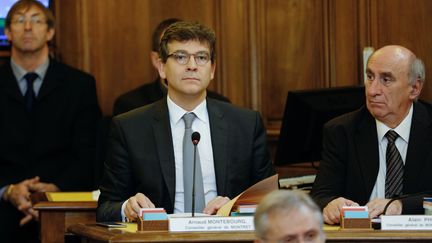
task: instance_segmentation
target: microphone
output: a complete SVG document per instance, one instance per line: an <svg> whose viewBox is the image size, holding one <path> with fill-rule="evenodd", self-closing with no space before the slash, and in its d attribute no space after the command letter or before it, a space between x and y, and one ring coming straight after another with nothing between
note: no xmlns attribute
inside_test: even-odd
<svg viewBox="0 0 432 243"><path fill-rule="evenodd" d="M397 200L413 197L418 196L423 196L432 194L432 192L430 189L429 191L425 191L409 194L405 194L398 196L397 196L393 198L388 202L386 204L383 211L382 215L386 215L386 212L391 203Z"/></svg>
<svg viewBox="0 0 432 243"><path fill-rule="evenodd" d="M195 205L195 187L196 169L196 152L197 146L200 140L200 133L195 131L195 132L192 133L191 138L192 142L194 146L193 166L193 176L192 195L192 217L194 217Z"/></svg>
<svg viewBox="0 0 432 243"><path fill-rule="evenodd" d="M198 132L193 132L191 136L192 142L194 146L195 144L195 146L199 143L200 139L200 133Z"/></svg>

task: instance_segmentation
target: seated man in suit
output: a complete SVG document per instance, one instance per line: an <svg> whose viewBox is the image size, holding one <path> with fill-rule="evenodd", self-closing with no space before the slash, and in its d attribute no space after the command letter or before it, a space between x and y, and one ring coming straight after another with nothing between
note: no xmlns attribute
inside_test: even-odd
<svg viewBox="0 0 432 243"><path fill-rule="evenodd" d="M150 104L154 102L163 98L167 93L167 87L166 80L159 77L151 83L144 84L122 95L115 100L113 108L113 115L117 115L145 105ZM179 19L172 18L161 21L153 32L152 37L152 50L150 53L150 57L152 64L156 70L158 69L159 57L159 48L160 40L166 28L170 25L177 22L182 21ZM229 99L213 91L207 90L208 97L228 102L230 102Z"/></svg>
<svg viewBox="0 0 432 243"><path fill-rule="evenodd" d="M256 238L255 243L276 242L300 242L325 243L325 235L323 231L323 217L319 208L305 192L301 191L279 190L271 193L262 199L255 212L254 221Z"/></svg>
<svg viewBox="0 0 432 243"><path fill-rule="evenodd" d="M37 225L33 219L37 219L38 215L33 208L29 197L31 193L36 192L67 190L90 190L93 184L92 172L95 144L95 132L97 121L101 116L97 101L94 77L49 58L48 42L54 37L54 18L51 12L37 0L20 0L13 5L7 15L5 32L12 46L10 62L0 67L0 148L0 235L2 242L17 242L38 241Z"/></svg>
<svg viewBox="0 0 432 243"><path fill-rule="evenodd" d="M274 170L267 147L266 134L259 112L236 107L230 104L207 97L206 88L214 77L215 67L215 32L202 24L191 22L178 22L169 26L161 39L159 75L168 81L168 95L154 103L117 116L113 120L108 150L108 156L105 166L97 212L97 221L119 221L127 217L130 221L136 218L140 208L163 207L169 213L191 212L192 165L192 143L190 133L195 130L202 135L197 147L196 180L196 212L212 214L230 199L257 182L274 174Z"/></svg>
<svg viewBox="0 0 432 243"><path fill-rule="evenodd" d="M367 205L371 218L376 217L383 213L384 207L390 199L399 195L414 193L431 190L432 186L429 179L432 168L432 105L417 100L422 89L425 78L423 62L409 50L401 46L392 45L383 47L372 54L367 63L365 83L366 105L358 110L333 119L325 125L323 132L323 146L322 159L317 177L312 192L313 197L323 209L324 221L329 224L339 223L339 210L346 205ZM422 213L422 197L412 197L406 199L398 200L391 204L386 214L417 213Z"/></svg>

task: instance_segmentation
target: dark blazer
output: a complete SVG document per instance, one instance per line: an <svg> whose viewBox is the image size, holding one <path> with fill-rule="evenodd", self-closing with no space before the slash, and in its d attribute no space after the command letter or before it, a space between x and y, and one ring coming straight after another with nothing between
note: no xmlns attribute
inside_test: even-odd
<svg viewBox="0 0 432 243"><path fill-rule="evenodd" d="M114 117L109 144L108 157L105 165L104 176L100 187L101 193L97 213L97 221L104 221L121 220L121 206L125 200L139 192L144 193L156 206L165 208L168 213L172 213L174 206L175 184L175 162L169 116L166 98L149 105L139 108L118 116ZM207 106L209 115L216 181L218 195L233 198L253 184L275 173L267 147L266 134L261 118L258 112L235 107L228 103L207 98Z"/></svg>
<svg viewBox="0 0 432 243"><path fill-rule="evenodd" d="M163 98L167 93L167 87L163 86L158 78L154 81L150 83L142 85L137 88L130 91L120 96L115 100L113 108L113 115L117 115L145 105L153 103ZM229 99L213 91L207 90L207 96L212 98L227 102L231 102Z"/></svg>
<svg viewBox="0 0 432 243"><path fill-rule="evenodd" d="M95 134L97 121L100 117L100 111L97 101L94 77L55 61L51 60L31 114L27 111L24 98L20 91L9 62L0 67L0 188L12 183L17 183L35 176L39 176L42 182L53 183L65 191L92 190L93 183L92 172L95 148ZM37 224L32 222L24 227L19 227L19 220L25 216L10 204L0 200L0 233L4 242L24 242L29 238L37 239Z"/></svg>
<svg viewBox="0 0 432 243"><path fill-rule="evenodd" d="M41 181L55 184L62 190L89 190L93 183L91 170L94 158L96 124L100 116L100 110L97 101L95 85L95 81L92 76L51 59L39 93L36 99L34 108L31 114L27 112L24 98L21 94L9 63L0 67L0 187L36 176L40 176Z"/></svg>
<svg viewBox="0 0 432 243"><path fill-rule="evenodd" d="M323 134L323 151L319 171L312 190L312 196L323 209L331 200L341 196L363 205L368 202L378 174L379 166L379 151L375 120L365 106L362 108L329 121L324 127ZM412 121L407 153L404 169L403 192L405 194L432 190L432 183L430 183L430 174L432 170L432 105L421 101L414 102ZM423 213L421 196L403 200L403 213Z"/></svg>

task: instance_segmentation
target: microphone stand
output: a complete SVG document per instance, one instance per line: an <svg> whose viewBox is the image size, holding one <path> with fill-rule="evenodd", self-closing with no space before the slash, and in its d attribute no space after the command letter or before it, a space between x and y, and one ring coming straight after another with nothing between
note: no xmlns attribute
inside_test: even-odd
<svg viewBox="0 0 432 243"><path fill-rule="evenodd" d="M432 191L428 190L430 191L424 191L410 194L406 194L394 197L389 201L386 204L383 211L382 215L386 215L386 212L391 203L397 200L403 199L416 196L423 196L427 195L432 194Z"/></svg>
<svg viewBox="0 0 432 243"><path fill-rule="evenodd" d="M192 194L192 217L194 217L195 205L195 189L196 167L196 154L197 144L195 143L193 143L194 147L193 171L193 177Z"/></svg>

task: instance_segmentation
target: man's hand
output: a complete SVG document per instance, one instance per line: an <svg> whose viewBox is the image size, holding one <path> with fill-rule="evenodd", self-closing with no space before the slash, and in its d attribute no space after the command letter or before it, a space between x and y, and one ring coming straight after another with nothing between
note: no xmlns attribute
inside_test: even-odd
<svg viewBox="0 0 432 243"><path fill-rule="evenodd" d="M31 205L30 196L31 192L29 187L33 184L39 182L39 177L33 177L35 178L28 179L16 184L10 185L11 189L8 189L9 193L5 199L11 203L13 205L19 210L21 211L20 208L22 208L22 210L27 210Z"/></svg>
<svg viewBox="0 0 432 243"><path fill-rule="evenodd" d="M138 216L141 208L155 208L155 206L151 201L151 200L141 193L137 193L136 195L129 198L125 206L124 212L126 217L131 221L135 220Z"/></svg>
<svg viewBox="0 0 432 243"><path fill-rule="evenodd" d="M20 221L20 226L25 225L33 219L38 220L38 212L32 208L32 204L30 198L31 191L30 189L31 185L36 184L34 183L39 183L39 177L33 177L35 178L28 179L16 184L10 185L11 189L8 189L9 192L5 199L13 205L20 211L26 215Z"/></svg>
<svg viewBox="0 0 432 243"><path fill-rule="evenodd" d="M29 190L30 188L31 192L57 192L61 190L56 186L57 185L51 183L37 182L38 183L30 184L29 186Z"/></svg>
<svg viewBox="0 0 432 243"><path fill-rule="evenodd" d="M379 216L383 213L385 206L390 200L391 199L385 199L378 198L374 199L365 205L368 207L369 212L369 216L370 218L374 218ZM391 203L387 209L386 214L389 215L400 215L402 212L402 204L400 200L396 200Z"/></svg>
<svg viewBox="0 0 432 243"><path fill-rule="evenodd" d="M340 223L340 212L343 206L359 206L359 204L355 202L348 199L342 198L344 197L340 197L336 199L335 199L328 203L326 207L323 210L323 215L325 223L329 224L331 225Z"/></svg>
<svg viewBox="0 0 432 243"><path fill-rule="evenodd" d="M216 214L219 209L228 202L231 200L227 197L217 196L217 197L211 200L204 209L203 212L203 213L211 215Z"/></svg>
<svg viewBox="0 0 432 243"><path fill-rule="evenodd" d="M25 213L25 217L21 219L19 225L22 226L26 224L32 220L33 219L37 221L38 221L39 217L38 211L33 209L34 208L29 208Z"/></svg>

